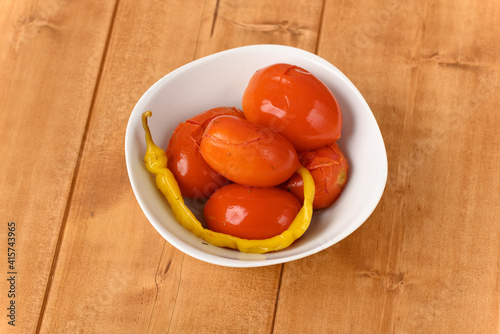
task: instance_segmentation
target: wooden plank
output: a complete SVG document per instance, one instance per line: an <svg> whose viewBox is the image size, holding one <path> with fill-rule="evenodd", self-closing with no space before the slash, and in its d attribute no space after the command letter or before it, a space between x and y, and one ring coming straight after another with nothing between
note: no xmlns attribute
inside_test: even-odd
<svg viewBox="0 0 500 334"><path fill-rule="evenodd" d="M140 96L154 81L175 68L194 59L225 48L255 43L287 41L298 46L310 45L309 49L313 50L317 35L305 30L318 28L321 10L320 2L310 2L298 2L283 12L284 2L271 5L255 4L249 7L246 2L208 1L201 7L195 0L142 3L121 0L117 13L105 66L90 124L70 210L42 330L46 333L87 331L112 332L185 332L190 329L198 329L202 332L220 332L228 328L235 331L271 332L282 266L252 269L235 269L209 265L183 255L163 240L146 220L133 197L126 174L122 149L126 123L131 110ZM281 28L270 31L244 29L234 24L229 25L221 17L248 24L258 22L276 22L279 13L294 27L309 27L295 36ZM214 13L218 16L213 27ZM115 190L101 192L97 189Z"/></svg>
<svg viewBox="0 0 500 334"><path fill-rule="evenodd" d="M59 0L43 1L0 1L0 103L0 154L4 162L0 167L0 216L2 220L0 231L0 243L2 251L2 273L0 283L0 303L2 310L1 333L30 333L36 330L46 291L68 199L97 79L113 9L113 2L70 2ZM7 225L10 221L15 223L15 253L15 262L13 268L7 267ZM8 324L7 309L11 301L15 302L15 327ZM14 276L15 297L8 292L12 288L6 279ZM16 273L6 277L7 271Z"/></svg>
<svg viewBox="0 0 500 334"><path fill-rule="evenodd" d="M191 332L210 333L272 333L281 275L282 265L262 268L249 268L243 269L223 268L207 264L185 257L181 273L182 280L180 284L172 319L169 329L172 333L187 333ZM271 2L257 1L219 1L206 1L196 54L196 58L216 52L244 45L269 43L290 45L314 52L317 40L321 17L322 1L275 1ZM155 327L157 332L161 332L162 327Z"/></svg>
<svg viewBox="0 0 500 334"><path fill-rule="evenodd" d="M169 330L173 333L187 333L191 332L210 333L264 333L271 332L274 320L277 295L279 288L281 272L281 265L261 268L228 268L206 264L189 257L185 257L181 273L182 277ZM152 327L152 332L159 332L162 327Z"/></svg>
<svg viewBox="0 0 500 334"><path fill-rule="evenodd" d="M451 4L363 1L345 5L340 1L327 1L318 51L347 74L363 93L378 120L385 139L389 162L389 179L382 201L369 220L357 231L339 244L312 257L286 265L284 270L274 332L355 333L497 333L500 295L498 264L500 250L499 201L500 177L498 173L500 136L497 130L500 119L497 109L500 68L498 34L492 27L498 26L499 4L492 1L480 4L469 1L459 1ZM335 18L336 25L325 24Z"/></svg>
<svg viewBox="0 0 500 334"><path fill-rule="evenodd" d="M200 57L231 48L254 44L277 44L293 46L314 52L316 48L320 25L321 14L324 2L318 0L310 1L290 1L282 0L269 2L261 1L227 0L206 0L203 17L203 24L200 31L196 56Z"/></svg>
<svg viewBox="0 0 500 334"><path fill-rule="evenodd" d="M180 278L179 273L184 257L166 243L147 221L139 207L132 192L126 171L123 147L125 130L130 113L143 92L158 79L175 68L193 59L201 11L196 1L137 2L133 1L120 1L111 33L111 37L104 68L91 117L66 228L42 327L43 333L68 332L102 332L106 333L143 332L148 331L155 306L165 312L155 323L168 324Z"/></svg>

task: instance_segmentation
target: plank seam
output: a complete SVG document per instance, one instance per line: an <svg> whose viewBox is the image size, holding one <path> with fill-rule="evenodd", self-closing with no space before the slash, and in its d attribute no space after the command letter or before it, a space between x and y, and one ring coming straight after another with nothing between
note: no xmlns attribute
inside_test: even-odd
<svg viewBox="0 0 500 334"><path fill-rule="evenodd" d="M282 280L283 278L284 264L281 264L278 287L277 288L277 292L275 306L274 311L272 324L271 329L271 334L275 332L276 320L278 307L280 295Z"/></svg>
<svg viewBox="0 0 500 334"><path fill-rule="evenodd" d="M184 260L185 256L183 256L182 259L180 266L179 275L179 284L178 284L176 293L174 301L174 307L172 308L172 312L170 316L168 327L166 333L169 334L170 332L171 327L175 311L175 305L177 301L180 289L182 282L182 273Z"/></svg>
<svg viewBox="0 0 500 334"><path fill-rule="evenodd" d="M89 108L89 112L87 117L75 167L73 172L72 179L68 196L56 245L54 255L50 269L48 278L35 332L36 333L40 333L42 324L51 290L55 271L57 264L61 247L63 240L71 206L74 197L76 184L81 166L83 154L92 116L94 110L99 89L102 80L103 72L108 52L118 10L120 0L116 0L112 15L107 37L104 46L103 53L97 76L95 85Z"/></svg>
<svg viewBox="0 0 500 334"><path fill-rule="evenodd" d="M193 60L195 60L197 56L198 48L198 46L200 39L201 32L203 24L203 17L204 17L207 0L203 2L203 8L201 14L202 12L200 19L200 24L198 30L196 42L193 56ZM214 11L214 15L217 15L218 17L218 8L217 6L216 11ZM215 21L213 21L212 23L213 27L215 25Z"/></svg>
<svg viewBox="0 0 500 334"><path fill-rule="evenodd" d="M318 54L319 50L320 41L322 29L324 18L325 12L326 0L323 0L321 9L320 18L318 29L318 33L316 41L315 52L313 53Z"/></svg>
<svg viewBox="0 0 500 334"><path fill-rule="evenodd" d="M154 280L156 291L155 297L149 319L148 329L147 331L149 334L151 326L153 320L152 320L154 312L158 298L159 292L158 280L157 279L160 269L161 262L164 255L165 249L165 241L164 241L161 254L155 274L154 279Z"/></svg>
<svg viewBox="0 0 500 334"><path fill-rule="evenodd" d="M216 2L215 9L214 11L212 24L210 36L211 37L213 36L217 20L218 16L219 8L220 4L220 0L217 0Z"/></svg>

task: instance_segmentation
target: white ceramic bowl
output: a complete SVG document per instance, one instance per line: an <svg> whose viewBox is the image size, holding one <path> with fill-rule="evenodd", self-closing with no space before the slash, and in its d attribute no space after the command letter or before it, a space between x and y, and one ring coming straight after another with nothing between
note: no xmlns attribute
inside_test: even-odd
<svg viewBox="0 0 500 334"><path fill-rule="evenodd" d="M126 131L125 145L126 163L131 184L136 197L145 215L158 232L171 244L183 252L200 260L219 265L237 267L255 267L287 262L314 254L338 242L356 230L371 214L379 202L386 184L388 170L386 152L382 137L376 121L369 107L360 93L344 74L331 64L314 54L295 48L276 45L255 45L232 49L201 58L177 69L163 77L144 93L132 111ZM325 83L337 97L343 112L343 129L339 145L349 162L349 179L341 196L330 208L314 213L310 227L302 237L287 249L260 255L242 253L238 251L209 245L186 230L173 217L169 205L155 186L154 179L145 168L143 160L146 147L140 114L150 109L152 113L149 123L155 144L165 149L176 126L190 117L214 107L223 106L234 106L241 109L241 98L249 79L256 70L277 62L289 63L305 68ZM195 214L200 214L198 203L191 203Z"/></svg>

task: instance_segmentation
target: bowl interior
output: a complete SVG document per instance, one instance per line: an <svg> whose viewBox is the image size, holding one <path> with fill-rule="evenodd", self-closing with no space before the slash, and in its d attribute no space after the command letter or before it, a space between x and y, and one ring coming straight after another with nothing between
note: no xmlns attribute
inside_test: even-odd
<svg viewBox="0 0 500 334"><path fill-rule="evenodd" d="M276 45L255 45L224 51L192 62L168 74L153 85L140 99L131 114L126 132L125 146L126 162L131 184L136 197L147 218L162 236L175 247L189 255L207 262L225 266L248 267L268 265L290 261L316 253L340 241L360 226L374 210L382 195L387 180L387 158L382 136L371 110L355 86L334 66L316 55L296 48ZM341 196L330 208L315 212L309 230L288 249L260 255L243 253L210 245L187 231L174 219L168 204L154 184L154 178L146 170L143 159L146 147L141 120L143 111L152 110L149 124L155 144L165 149L174 130L179 123L203 111L220 106L234 106L241 109L241 97L250 78L255 71L265 66L279 62L290 63L305 68L325 83L337 97L343 113L343 128L342 137L338 143L349 162L349 176L347 184ZM188 201L195 215L201 213L202 203Z"/></svg>

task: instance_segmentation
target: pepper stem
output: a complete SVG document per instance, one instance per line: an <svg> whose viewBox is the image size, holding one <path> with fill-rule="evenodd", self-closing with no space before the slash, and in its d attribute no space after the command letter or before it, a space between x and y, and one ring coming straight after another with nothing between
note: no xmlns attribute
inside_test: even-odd
<svg viewBox="0 0 500 334"><path fill-rule="evenodd" d="M142 122L145 133L146 144L147 146L144 161L146 164L147 169L151 172L156 174L159 173L161 168L167 168L167 158L165 152L159 147L154 143L148 124L147 119L149 117L151 117L152 113L151 111L147 111L142 114Z"/></svg>
<svg viewBox="0 0 500 334"><path fill-rule="evenodd" d="M146 142L148 146L153 142L152 136L149 128L147 118L152 116L152 112L151 111L147 111L142 114L142 124L145 132Z"/></svg>

